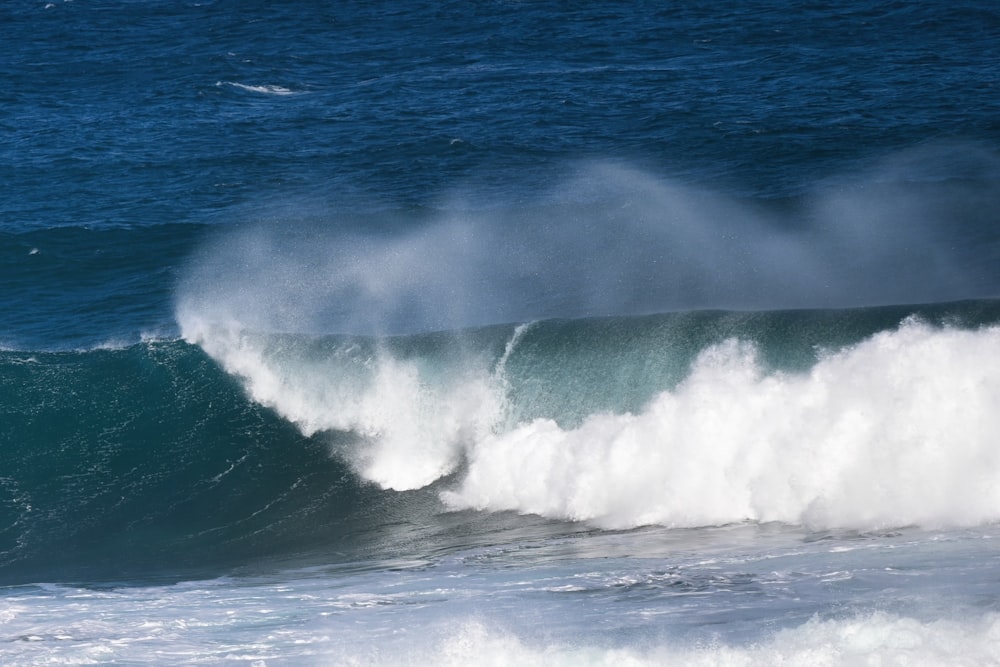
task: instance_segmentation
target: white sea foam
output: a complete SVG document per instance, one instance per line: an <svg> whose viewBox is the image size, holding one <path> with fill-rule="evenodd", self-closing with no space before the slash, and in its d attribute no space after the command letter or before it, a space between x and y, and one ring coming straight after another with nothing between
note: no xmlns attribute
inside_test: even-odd
<svg viewBox="0 0 1000 667"><path fill-rule="evenodd" d="M703 351L688 378L674 390L659 394L640 414L597 414L575 429L563 429L552 420L541 419L476 442L468 451L468 472L456 489L443 495L451 507L517 511L623 527L642 525L697 526L752 520L863 528L911 525L969 525L1000 520L1000 351L1000 328L966 331L910 322L822 360L807 375L768 374L761 370L753 346L733 340Z"/></svg>
<svg viewBox="0 0 1000 667"><path fill-rule="evenodd" d="M251 399L276 410L308 435L329 430L353 433L358 439L339 452L351 461L363 477L389 489L402 490L423 487L454 471L460 460L463 443L484 439L501 409L500 395L493 389L500 380L484 363L463 359L463 366L442 375L423 369L417 360L398 359L380 348L370 352L348 344L324 358L300 357L269 345L267 337L253 336L239 330L199 325L187 318L183 333L188 340L199 344L229 372L243 379Z"/></svg>
<svg viewBox="0 0 1000 667"><path fill-rule="evenodd" d="M223 81L218 81L215 86L229 86L243 90L263 94L284 96L296 94L297 91L278 85L250 85L237 82Z"/></svg>
<svg viewBox="0 0 1000 667"><path fill-rule="evenodd" d="M237 580L182 583L163 587L92 590L50 586L6 592L0 612L0 634L5 665L76 664L219 664L237 662L248 664L459 666L695 665L744 667L782 665L988 665L1000 663L1000 614L990 613L923 618L879 612L863 612L832 619L817 618L773 632L763 630L747 642L693 641L667 633L625 643L596 638L582 621L544 635L510 628L503 619L458 613L458 608L440 614L442 591L429 589L409 590L392 595L351 593L362 585L357 582L345 593L343 579L314 578L306 581L252 582L250 587ZM382 583L394 588L399 582L394 578Z"/></svg>
<svg viewBox="0 0 1000 667"><path fill-rule="evenodd" d="M768 640L748 646L721 645L690 647L663 645L647 648L604 648L585 644L530 646L516 637L474 622L463 625L428 655L399 657L396 664L464 666L468 665L529 666L627 665L637 667L648 665L723 666L823 665L828 666L901 664L919 666L998 664L1000 660L1000 617L990 614L968 623L946 620L923 622L910 618L877 613L843 620L812 620L802 626L778 632ZM358 658L350 664L370 664L374 662Z"/></svg>

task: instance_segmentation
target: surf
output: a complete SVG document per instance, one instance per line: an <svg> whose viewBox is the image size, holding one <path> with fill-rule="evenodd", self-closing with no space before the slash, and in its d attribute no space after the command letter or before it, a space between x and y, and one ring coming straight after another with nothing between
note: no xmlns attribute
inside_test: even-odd
<svg viewBox="0 0 1000 667"><path fill-rule="evenodd" d="M650 524L681 527L772 521L823 528L878 529L897 526L967 526L1000 520L1000 499L993 489L1000 465L991 451L1000 426L988 408L1000 393L998 303L989 301L930 306L838 311L706 312L537 323L387 338L301 336L190 329L186 333L242 383L250 399L274 410L308 436L330 437L332 452L347 461L361 478L389 490L415 489L452 479L440 497L446 508L529 514L620 529Z"/></svg>

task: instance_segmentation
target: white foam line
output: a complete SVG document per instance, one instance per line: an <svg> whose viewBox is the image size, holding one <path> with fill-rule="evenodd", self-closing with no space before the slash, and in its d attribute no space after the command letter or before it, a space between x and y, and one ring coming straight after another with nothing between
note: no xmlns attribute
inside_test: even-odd
<svg viewBox="0 0 1000 667"><path fill-rule="evenodd" d="M220 87L226 85L251 92L264 94L284 96L297 94L300 91L295 91L285 87L276 85L250 85L237 82L224 81L220 81L215 84Z"/></svg>

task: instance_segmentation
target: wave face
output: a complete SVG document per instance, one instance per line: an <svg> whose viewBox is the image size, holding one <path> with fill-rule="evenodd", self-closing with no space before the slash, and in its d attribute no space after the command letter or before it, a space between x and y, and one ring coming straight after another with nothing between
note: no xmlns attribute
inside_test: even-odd
<svg viewBox="0 0 1000 667"><path fill-rule="evenodd" d="M711 311L637 317L559 320L396 337L320 336L263 333L212 327L184 329L191 341L161 341L81 352L0 352L4 438L10 449L0 487L0 573L15 582L39 573L112 578L164 570L211 571L268 558L384 556L454 540L494 539L517 514L584 527L625 528L649 524L680 527L775 521L818 529L876 529L900 526L970 526L999 520L996 400L1000 397L1000 302L978 301L919 307L746 313ZM469 509L490 520L461 529Z"/></svg>
<svg viewBox="0 0 1000 667"><path fill-rule="evenodd" d="M244 399L240 391L200 350L182 342L156 342L116 349L55 353L0 352L0 400L6 464L0 483L0 579L18 581L33 577L53 578L154 576L167 567L198 572L277 553L287 553L334 541L356 520L357 503L369 502L367 491L346 481L351 475L322 448L302 437L288 424Z"/></svg>

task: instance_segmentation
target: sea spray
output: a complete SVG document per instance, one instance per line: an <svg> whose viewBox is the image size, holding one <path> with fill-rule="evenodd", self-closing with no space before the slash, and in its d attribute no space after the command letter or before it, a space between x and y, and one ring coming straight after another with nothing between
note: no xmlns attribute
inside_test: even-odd
<svg viewBox="0 0 1000 667"><path fill-rule="evenodd" d="M930 176L934 163L959 150L943 148L909 160L907 169L887 166L852 183L779 204L742 200L619 163L595 161L574 165L544 193L501 208L478 205L476 192L445 193L438 208L361 218L289 204L215 233L195 254L181 276L176 297L179 323L191 315L216 323L236 323L251 331L319 334L398 335L546 319L621 316L706 309L755 310L850 307L994 297L992 265L972 260L966 228L988 226L989 212L997 209L995 189L978 182L943 182ZM988 151L978 151L979 171L991 172L1000 161Z"/></svg>

